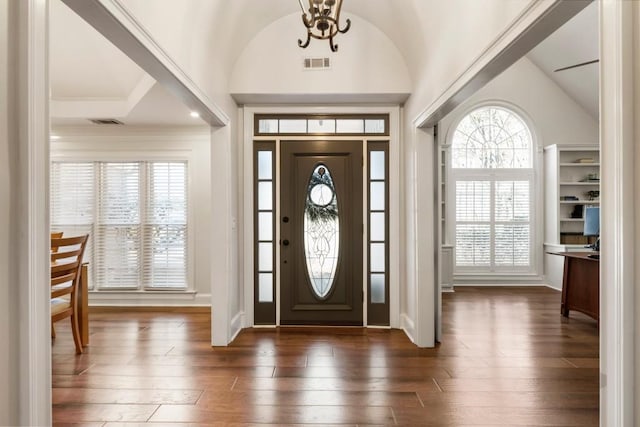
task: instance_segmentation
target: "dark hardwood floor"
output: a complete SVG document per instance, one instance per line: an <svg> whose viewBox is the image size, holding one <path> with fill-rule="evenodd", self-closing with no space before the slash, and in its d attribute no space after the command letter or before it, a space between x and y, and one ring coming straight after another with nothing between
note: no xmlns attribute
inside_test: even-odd
<svg viewBox="0 0 640 427"><path fill-rule="evenodd" d="M55 425L120 426L168 426L205 425L226 426L256 424L286 425L293 424L492 426L598 426L598 323L576 312L568 320L560 316L560 293L544 288L457 288L457 292L443 295L443 343L434 349L417 349L402 331L354 328L293 328L244 330L228 348L210 348L210 315L206 313L178 313L128 312L91 314L91 343L84 355L76 356L67 321L56 324L57 337L53 345L53 417Z"/></svg>

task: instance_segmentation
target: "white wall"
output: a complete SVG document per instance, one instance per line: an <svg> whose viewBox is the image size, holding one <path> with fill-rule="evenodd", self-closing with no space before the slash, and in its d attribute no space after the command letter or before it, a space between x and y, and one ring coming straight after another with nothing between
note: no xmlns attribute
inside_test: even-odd
<svg viewBox="0 0 640 427"><path fill-rule="evenodd" d="M334 41L339 45L338 53L331 53L329 42L313 39L307 49L301 49L297 44L298 39L305 41L306 32L300 22L300 13L295 13L283 17L264 28L247 44L232 69L230 83L230 92L234 94L330 94L409 93L411 89L410 78L402 56L390 39L376 27L357 16L343 14L342 19L351 19L353 29L344 35L339 34ZM323 70L304 70L302 61L308 57L320 58L329 57L331 61L331 68Z"/></svg>
<svg viewBox="0 0 640 427"><path fill-rule="evenodd" d="M449 141L456 123L468 109L481 102L494 100L507 102L513 104L523 110L533 122L534 130L539 146L545 146L553 144L564 144L597 145L599 141L599 133L598 122L583 108L572 99L565 92L531 61L526 56L517 62L478 91L439 122L439 130L444 138Z"/></svg>
<svg viewBox="0 0 640 427"><path fill-rule="evenodd" d="M11 112L16 108L15 99L9 92L16 83L15 74L11 74L10 65L15 59L10 51L9 38L11 34L9 26L10 2L4 1L0 3L0 342L4 343L0 356L0 417L0 425L16 425L18 420L17 397L19 393L18 380L18 371L19 349L15 326L18 318L15 308L17 279L12 256L11 240L17 235L13 231L16 219L12 217L12 208L15 202L11 189L16 177L16 171L11 167L15 164L16 126L12 125L15 115Z"/></svg>
<svg viewBox="0 0 640 427"><path fill-rule="evenodd" d="M175 159L188 161L189 179L190 239L189 246L192 291L184 294L169 292L125 293L106 293L94 292L89 295L89 305L151 305L210 306L211 278L210 264L212 240L210 239L212 199L211 186L211 139L208 127L182 128L163 128L109 127L85 126L73 128L65 127L54 128L51 133L61 138L51 142L51 159L56 160L78 160L82 161L99 160L162 160Z"/></svg>

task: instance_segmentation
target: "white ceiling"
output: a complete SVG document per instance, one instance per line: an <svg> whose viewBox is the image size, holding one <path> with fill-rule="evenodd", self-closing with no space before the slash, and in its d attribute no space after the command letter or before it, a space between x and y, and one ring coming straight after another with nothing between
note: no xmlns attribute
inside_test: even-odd
<svg viewBox="0 0 640 427"><path fill-rule="evenodd" d="M203 125L203 121L191 117L182 102L166 91L133 62L59 0L51 0L51 111L53 124L88 124L87 118L115 118L131 125ZM179 42L189 38L171 37L166 30L171 22L177 20L183 23L172 28L188 33L190 28L208 28L209 34L195 41L210 46L209 50L230 69L243 47L264 27L279 18L300 9L296 0L201 0L153 0L153 8L149 7L149 0L120 0L133 14L146 17L144 25L154 35L167 35L167 40L157 40L170 51L184 52L187 58L196 46ZM598 65L593 65L558 73L552 71L564 66L595 59L598 51L597 7L594 3L529 53L529 58L554 80L572 97L594 116L598 115ZM427 25L441 13L459 7L472 8L481 6L468 0L360 0L345 1L344 10L358 15L380 28L396 45L414 74L428 65L429 55L415 53L427 51L426 33ZM426 4L430 12L421 14ZM519 7L514 0L508 7Z"/></svg>
<svg viewBox="0 0 640 427"><path fill-rule="evenodd" d="M568 70L555 72L557 69L594 60L599 59L598 6L596 1L582 11L533 49L527 56L554 81L571 97L594 117L597 119L599 114L599 63L591 64Z"/></svg>
<svg viewBox="0 0 640 427"><path fill-rule="evenodd" d="M190 110L180 101L158 84L143 70L99 33L59 0L52 0L50 4L50 60L51 120L53 125L93 125L87 120L94 118L115 118L129 125L164 125L168 126L203 125L204 121L190 116Z"/></svg>

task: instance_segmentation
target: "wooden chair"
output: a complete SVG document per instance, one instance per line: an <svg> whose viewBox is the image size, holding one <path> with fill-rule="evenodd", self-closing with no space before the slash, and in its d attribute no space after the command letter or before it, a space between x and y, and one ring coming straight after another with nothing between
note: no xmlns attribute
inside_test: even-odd
<svg viewBox="0 0 640 427"><path fill-rule="evenodd" d="M59 249L55 252L51 251L51 324L59 320L70 317L73 336L77 354L83 353L78 324L78 303L77 299L82 259L89 235L51 239L51 246ZM56 336L52 328L52 336Z"/></svg>
<svg viewBox="0 0 640 427"><path fill-rule="evenodd" d="M58 239L63 237L63 232L50 232L50 238L53 239L55 238ZM51 246L51 252L57 252L58 248L53 246Z"/></svg>
<svg viewBox="0 0 640 427"><path fill-rule="evenodd" d="M63 232L50 232L50 238L53 239L58 239L63 237ZM53 323L51 325L51 337L55 339L56 334L55 333L55 329ZM50 249L52 253L58 251L58 247L56 247L52 245Z"/></svg>

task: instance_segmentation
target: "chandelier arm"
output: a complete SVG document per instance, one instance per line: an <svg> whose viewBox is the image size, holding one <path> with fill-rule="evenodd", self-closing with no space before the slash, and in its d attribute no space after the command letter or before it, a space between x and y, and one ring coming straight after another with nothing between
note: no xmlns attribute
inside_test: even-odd
<svg viewBox="0 0 640 427"><path fill-rule="evenodd" d="M306 42L303 43L301 39L298 39L298 43L299 47L304 48L308 47L310 43L311 35L311 33L309 29L307 32L307 37Z"/></svg>
<svg viewBox="0 0 640 427"><path fill-rule="evenodd" d="M337 52L338 50L338 45L336 44L334 44L333 37L334 36L330 36L329 39L330 47L332 52Z"/></svg>
<svg viewBox="0 0 640 427"><path fill-rule="evenodd" d="M302 19L303 23L307 29L309 29L315 26L315 19L312 15L311 19L308 18L306 13L303 13L302 15Z"/></svg>
<svg viewBox="0 0 640 427"><path fill-rule="evenodd" d="M344 34L345 33L350 29L351 21L350 19L346 19L345 24L345 25L344 29L340 29L336 23L336 27L337 27L339 32Z"/></svg>

